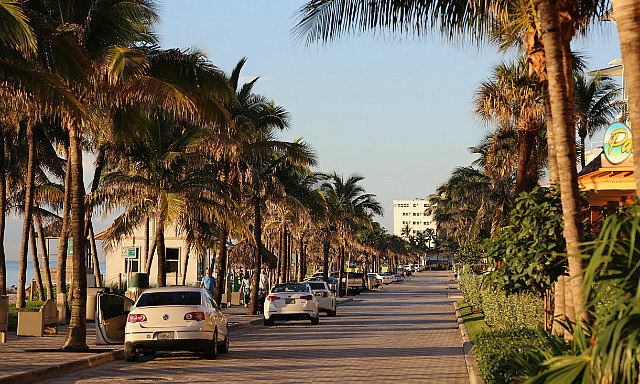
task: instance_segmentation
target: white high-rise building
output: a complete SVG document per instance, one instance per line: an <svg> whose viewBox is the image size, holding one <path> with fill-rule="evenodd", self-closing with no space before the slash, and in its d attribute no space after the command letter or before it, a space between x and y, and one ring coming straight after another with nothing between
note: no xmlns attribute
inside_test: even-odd
<svg viewBox="0 0 640 384"><path fill-rule="evenodd" d="M432 205L426 199L419 198L411 200L393 200L394 208L394 235L402 236L402 229L408 224L412 235L416 234L419 231L423 231L430 227L436 232L437 224L432 215L428 210Z"/></svg>

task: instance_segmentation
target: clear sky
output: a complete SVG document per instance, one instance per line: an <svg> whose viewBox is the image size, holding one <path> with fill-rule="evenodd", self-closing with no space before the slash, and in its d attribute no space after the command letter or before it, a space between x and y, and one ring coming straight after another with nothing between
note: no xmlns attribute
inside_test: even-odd
<svg viewBox="0 0 640 384"><path fill-rule="evenodd" d="M295 12L304 1L276 0L164 0L160 5L160 23L157 31L162 47L197 48L204 51L215 65L229 73L241 57L249 58L243 73L245 81L261 76L255 91L273 99L292 113L292 130L283 136L291 140L301 136L316 149L319 160L318 170L345 174L358 173L366 177L363 183L368 192L376 194L387 214L378 221L392 231L392 200L426 197L445 181L454 167L469 165L473 159L466 149L475 144L487 130L471 114L471 102L474 90L482 79L488 77L491 67L505 57L490 47L458 47L445 43L436 36L425 41L400 41L394 38L375 38L368 35L350 38L325 46L306 47L293 41L291 34ZM611 23L607 23L586 39L579 39L574 48L589 56L589 69L605 67L609 61L620 57L617 32ZM10 260L17 260L22 220L13 218L7 222L7 255ZM98 230L110 223L106 220L94 224ZM88 181L92 175L92 166L88 163L89 172L84 176Z"/></svg>

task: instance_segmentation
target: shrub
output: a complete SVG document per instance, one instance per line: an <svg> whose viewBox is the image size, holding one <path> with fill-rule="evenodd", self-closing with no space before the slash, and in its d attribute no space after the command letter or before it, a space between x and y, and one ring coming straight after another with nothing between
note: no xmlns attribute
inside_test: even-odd
<svg viewBox="0 0 640 384"><path fill-rule="evenodd" d="M534 330L530 329L517 328L506 330L499 330L481 334L477 337L475 353L478 364L476 369L486 383L509 383L522 381L523 376L529 376L529 372L522 372L518 369L530 359L533 365L537 365L539 358L536 351L548 349L551 342L562 342L556 336L552 336L542 329Z"/></svg>
<svg viewBox="0 0 640 384"><path fill-rule="evenodd" d="M474 308L478 310L482 310L482 300L481 296L482 286L482 276L472 273L468 266L464 266L460 274L459 281L459 285L462 292L465 298Z"/></svg>
<svg viewBox="0 0 640 384"><path fill-rule="evenodd" d="M532 329L543 326L544 304L542 300L536 295L524 293L507 295L504 291L486 287L481 290L482 309L485 315L485 319L488 324L494 328L499 329L527 328Z"/></svg>

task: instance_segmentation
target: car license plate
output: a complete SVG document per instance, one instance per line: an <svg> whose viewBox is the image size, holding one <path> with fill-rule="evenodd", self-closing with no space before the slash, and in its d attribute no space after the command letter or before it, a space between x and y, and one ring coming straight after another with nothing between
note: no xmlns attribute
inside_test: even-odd
<svg viewBox="0 0 640 384"><path fill-rule="evenodd" d="M159 340L173 340L174 338L174 332L160 332L156 334L156 339Z"/></svg>
<svg viewBox="0 0 640 384"><path fill-rule="evenodd" d="M295 303L295 299L294 299L289 298L285 299L285 304L293 304Z"/></svg>

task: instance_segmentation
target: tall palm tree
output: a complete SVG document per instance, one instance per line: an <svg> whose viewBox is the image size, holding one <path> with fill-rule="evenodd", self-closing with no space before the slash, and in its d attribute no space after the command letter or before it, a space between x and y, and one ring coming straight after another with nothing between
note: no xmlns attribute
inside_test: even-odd
<svg viewBox="0 0 640 384"><path fill-rule="evenodd" d="M536 142L544 111L535 78L531 76L524 58L521 58L514 62L499 64L492 69L491 79L483 81L477 90L474 99L474 112L484 120L492 121L502 125L512 125L517 128L518 134L519 151L516 176L515 195L519 195L523 191L530 191L537 183L537 178L533 180L532 176L537 177L537 171L531 172L532 163L531 159Z"/></svg>
<svg viewBox="0 0 640 384"><path fill-rule="evenodd" d="M328 208L332 216L336 218L336 231L341 241L339 258L338 262L339 272L338 291L341 296L343 287L342 279L344 275L344 267L345 259L344 254L351 231L359 224L371 226L371 214L382 214L383 210L381 205L376 200L375 195L367 193L360 183L365 178L357 174L352 174L345 181L344 177L335 173L325 175L319 175L321 182L320 187L326 199Z"/></svg>
<svg viewBox="0 0 640 384"><path fill-rule="evenodd" d="M640 20L640 4L634 0L612 0L613 12L618 31L619 38L622 57L625 67L625 73L626 91L628 95L629 121L633 139L633 146L640 149ZM634 171L635 175L640 175L640 162L634 162ZM636 177L636 195L640 195L640 177Z"/></svg>
<svg viewBox="0 0 640 384"><path fill-rule="evenodd" d="M581 165L584 169L585 163L585 141L587 136L590 137L613 121L620 108L614 101L620 95L619 88L612 79L606 76L596 76L588 79L583 72L576 72L574 75L574 91L577 132L580 139L580 159Z"/></svg>

